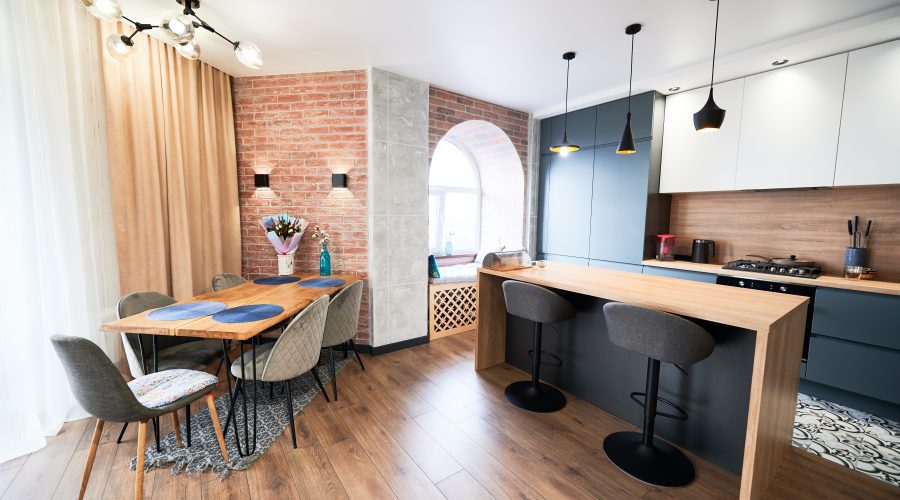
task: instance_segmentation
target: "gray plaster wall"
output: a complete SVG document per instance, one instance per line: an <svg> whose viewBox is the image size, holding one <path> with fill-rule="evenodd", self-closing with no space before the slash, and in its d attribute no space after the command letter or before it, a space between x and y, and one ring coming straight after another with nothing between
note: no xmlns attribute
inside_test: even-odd
<svg viewBox="0 0 900 500"><path fill-rule="evenodd" d="M373 67L370 71L369 189L370 245L369 257L371 345L377 347L425 336L428 332L427 299L428 217L428 84Z"/></svg>

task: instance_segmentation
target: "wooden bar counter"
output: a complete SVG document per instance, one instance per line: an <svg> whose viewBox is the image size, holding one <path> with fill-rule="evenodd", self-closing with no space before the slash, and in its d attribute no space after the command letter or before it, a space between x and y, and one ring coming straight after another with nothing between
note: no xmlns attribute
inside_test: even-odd
<svg viewBox="0 0 900 500"><path fill-rule="evenodd" d="M482 370L506 361L507 318L502 289L502 281L515 280L610 301L623 302L663 311L693 319L721 324L755 333L746 430L742 465L740 499L755 499L763 496L785 453L790 448L795 411L808 298L669 278L548 262L546 267L509 271L498 271L482 268L478 275L478 319L475 370Z"/></svg>

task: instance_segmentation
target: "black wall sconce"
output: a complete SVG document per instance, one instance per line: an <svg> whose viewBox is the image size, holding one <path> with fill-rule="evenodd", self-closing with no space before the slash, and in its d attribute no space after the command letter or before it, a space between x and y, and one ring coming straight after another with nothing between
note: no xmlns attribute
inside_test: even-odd
<svg viewBox="0 0 900 500"><path fill-rule="evenodd" d="M256 188L269 188L269 173L254 173L254 183Z"/></svg>
<svg viewBox="0 0 900 500"><path fill-rule="evenodd" d="M341 188L346 189L348 185L347 174L343 173L332 173L331 177L332 181L332 188L335 189Z"/></svg>

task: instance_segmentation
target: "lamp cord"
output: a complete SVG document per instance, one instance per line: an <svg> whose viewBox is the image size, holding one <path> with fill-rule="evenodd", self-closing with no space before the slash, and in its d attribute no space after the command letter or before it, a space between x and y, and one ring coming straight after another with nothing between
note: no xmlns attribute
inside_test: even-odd
<svg viewBox="0 0 900 500"><path fill-rule="evenodd" d="M712 64L710 89L711 91L714 81L714 76L716 56L717 40L717 34L719 15L719 10L720 0L716 0L716 13L714 33L714 42Z"/></svg>
<svg viewBox="0 0 900 500"><path fill-rule="evenodd" d="M571 60L567 60L566 86L565 97L565 104L564 127L564 137L567 136L567 129L568 107L568 102L569 80L569 76L570 64Z"/></svg>
<svg viewBox="0 0 900 500"><path fill-rule="evenodd" d="M632 89L633 67L634 40L634 33L631 36L631 45L630 68L629 80L628 103L628 115L630 115L630 110Z"/></svg>

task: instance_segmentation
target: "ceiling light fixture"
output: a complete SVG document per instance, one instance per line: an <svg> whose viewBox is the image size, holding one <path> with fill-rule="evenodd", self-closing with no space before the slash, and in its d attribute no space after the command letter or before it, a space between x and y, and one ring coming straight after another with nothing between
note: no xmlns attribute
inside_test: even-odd
<svg viewBox="0 0 900 500"><path fill-rule="evenodd" d="M568 98L569 82L569 76L570 62L575 58L576 52L565 52L562 57L567 62L566 80L565 103L564 128L564 135L561 143L553 146L550 149L551 152L558 153L565 158L569 153L578 151L581 149L578 145L570 144L567 137Z"/></svg>
<svg viewBox="0 0 900 500"><path fill-rule="evenodd" d="M669 91L672 92L675 92L681 89L681 87L675 86L676 87L671 87L667 90Z"/></svg>
<svg viewBox="0 0 900 500"><path fill-rule="evenodd" d="M636 148L633 138L631 126L631 117L632 115L630 110L632 89L633 69L634 41L634 35L641 31L641 24L632 24L626 27L625 34L631 36L631 46L630 67L629 80L628 103L628 109L626 117L626 123L616 154L632 154L636 153Z"/></svg>
<svg viewBox="0 0 900 500"><path fill-rule="evenodd" d="M777 60L771 63L773 67L774 66L781 66L789 62L789 60L787 59L780 59L782 60Z"/></svg>
<svg viewBox="0 0 900 500"><path fill-rule="evenodd" d="M117 0L79 0L93 16L104 21L115 22L124 19L135 26L135 30L130 36L112 35L106 40L107 48L111 55L118 59L126 59L133 51L133 39L136 34L142 31L161 27L169 37L177 43L176 51L185 58L196 60L200 55L200 47L195 38L196 28L202 28L220 37L231 45L237 59L246 66L253 69L259 69L264 63L263 55L259 48L251 42L233 41L218 31L198 16L195 11L200 5L200 0L175 0L184 8L179 11L169 11L163 14L163 18L158 26L135 21L123 15L121 7Z"/></svg>
<svg viewBox="0 0 900 500"><path fill-rule="evenodd" d="M712 61L711 80L708 100L702 108L693 115L693 119L695 130L702 132L713 132L720 129L724 121L726 111L718 106L715 102L713 96L713 89L718 26L720 0L712 0L716 2L716 13L714 35L713 56Z"/></svg>

